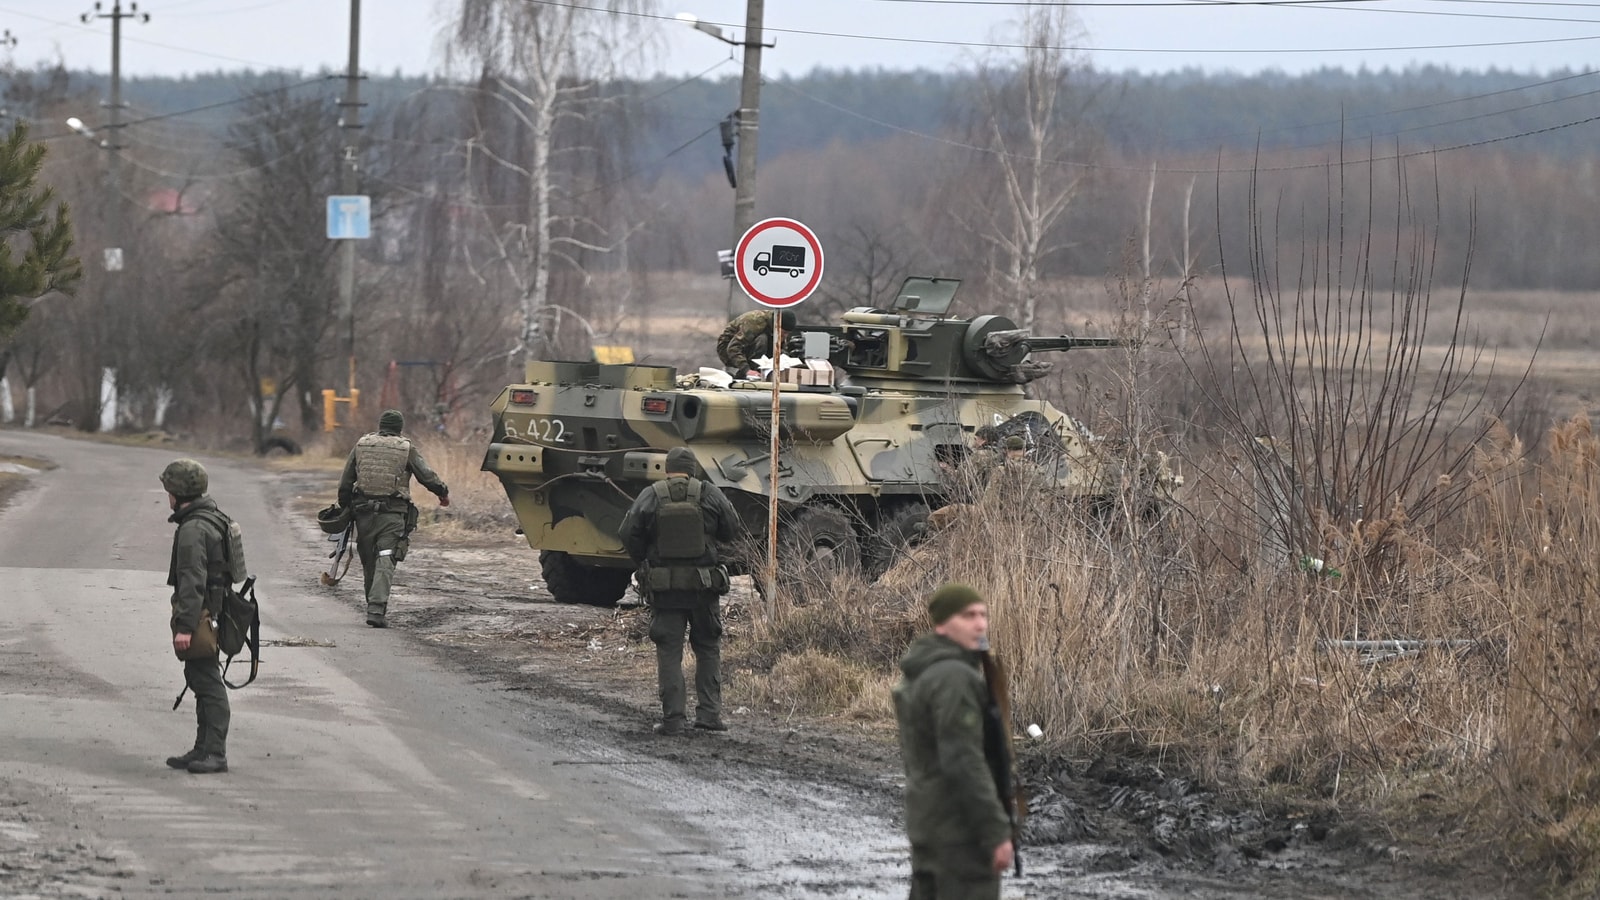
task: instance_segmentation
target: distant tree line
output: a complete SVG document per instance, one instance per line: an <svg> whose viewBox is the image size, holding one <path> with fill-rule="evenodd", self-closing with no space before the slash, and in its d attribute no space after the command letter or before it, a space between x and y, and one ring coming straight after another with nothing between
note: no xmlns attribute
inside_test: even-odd
<svg viewBox="0 0 1600 900"><path fill-rule="evenodd" d="M501 0L466 0L450 33L453 78L371 77L363 83L360 190L374 198L376 239L360 244L355 319L341 322L321 210L341 167L337 76L239 73L126 82L130 123L120 136L123 178L115 197L105 189L105 151L53 124L98 108L104 76L58 70L9 72L5 101L51 149L40 177L71 205L85 273L75 297L40 303L7 345L13 386L45 388L42 404L81 425L96 421L106 369L114 369L126 428L237 419L258 449L281 427L304 433L317 425L321 388L344 385L351 341L360 348L358 382L394 402L448 418L515 376L529 355L575 356L663 302L676 273L715 273L716 251L727 246L731 201L716 124L737 104L733 72L686 79L625 79L626 16L606 29L571 30L559 14ZM1282 76L1132 75L1098 72L1077 59L1043 52L983 62L970 74L833 70L767 80L763 95L757 213L801 217L829 246L829 277L814 312L885 302L907 273L963 277L965 302L1047 328L1077 327L1063 283L1133 278L1147 307L1156 281L1189 284L1245 262L1272 269L1278 249L1326 245L1327 196L1340 196L1342 218L1370 222L1364 245L1328 247L1322 265L1358 264L1374 289L1413 277L1397 268L1424 233L1436 279L1490 288L1588 290L1600 281L1593 130L1583 106L1600 75L1418 70ZM1059 46L1040 36L1071 25L1041 12L1027 24L1026 46ZM122 245L126 269L105 272L98 248ZM524 35L568 56L518 57ZM1206 310L1186 309L1173 321L1186 328ZM697 311L720 310L724 298L708 295ZM1369 190L1330 189L1357 179ZM1270 220L1246 228L1251 209ZM389 360L416 364L393 375Z"/></svg>

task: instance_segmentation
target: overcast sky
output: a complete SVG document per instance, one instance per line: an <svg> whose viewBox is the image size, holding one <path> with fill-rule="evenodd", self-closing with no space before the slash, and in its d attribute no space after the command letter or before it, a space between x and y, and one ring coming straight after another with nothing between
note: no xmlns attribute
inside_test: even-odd
<svg viewBox="0 0 1600 900"><path fill-rule="evenodd" d="M1543 72L1562 67L1586 70L1600 57L1600 6L1594 3L1474 0L1280 0L1273 6L1175 0L1101 0L1077 5L1086 30L1082 43L1087 59L1100 69L1162 71L1192 67L1249 72L1270 68L1299 72L1324 66L1382 68L1433 62L1461 68ZM767 39L777 45L763 55L766 74L802 74L815 67L951 68L969 66L978 54L1006 52L983 44L1007 44L1006 26L1020 6L988 0L766 0ZM124 21L123 71L129 75L173 75L244 68L312 71L345 67L350 9L346 0L140 0L139 12L151 14L150 22ZM93 0L0 0L0 25L17 40L10 57L21 66L63 60L70 68L109 70L109 21L79 22L80 13L93 13ZM449 0L367 0L362 11L361 61L366 72L428 73L439 69L436 35ZM729 47L672 19L674 13L688 12L743 34L745 0L664 0L653 27L660 49L652 69L678 75L702 72L729 56ZM599 0L560 0L581 5L600 5ZM728 64L718 74L738 71Z"/></svg>

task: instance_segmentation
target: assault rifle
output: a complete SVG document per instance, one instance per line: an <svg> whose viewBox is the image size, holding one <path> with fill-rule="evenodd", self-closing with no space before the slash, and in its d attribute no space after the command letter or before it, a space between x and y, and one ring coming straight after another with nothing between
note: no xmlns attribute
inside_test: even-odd
<svg viewBox="0 0 1600 900"><path fill-rule="evenodd" d="M336 548L328 555L332 562L328 571L320 574L320 581L325 586L333 586L338 584L350 567L352 559L351 544L354 527L353 522L336 536L330 536L328 540L336 542Z"/></svg>
<svg viewBox="0 0 1600 900"><path fill-rule="evenodd" d="M1020 842L1022 822L1027 813L1026 794L1017 777L1015 757L1010 724L1011 718L1009 683L1003 667L990 649L985 637L978 652L988 696L985 712L984 742L986 759L990 762L991 771L999 797L1010 824L1014 861L1014 873L1018 878L1024 874Z"/></svg>

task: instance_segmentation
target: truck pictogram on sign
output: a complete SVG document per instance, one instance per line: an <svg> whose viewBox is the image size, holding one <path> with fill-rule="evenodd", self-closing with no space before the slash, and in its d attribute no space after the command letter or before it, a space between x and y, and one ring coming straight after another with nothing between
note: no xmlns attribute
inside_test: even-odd
<svg viewBox="0 0 1600 900"><path fill-rule="evenodd" d="M792 277L797 277L805 272L806 249L800 246L774 245L770 251L758 252L753 263L755 269L758 274L764 276L771 271L786 272Z"/></svg>

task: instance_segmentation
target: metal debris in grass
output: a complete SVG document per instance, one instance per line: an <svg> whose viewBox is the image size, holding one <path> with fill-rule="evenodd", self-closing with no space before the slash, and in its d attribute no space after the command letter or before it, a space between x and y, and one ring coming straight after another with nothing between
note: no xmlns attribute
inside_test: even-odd
<svg viewBox="0 0 1600 900"><path fill-rule="evenodd" d="M1469 639L1431 639L1425 640L1405 639L1357 640L1322 639L1317 645L1320 650L1352 650L1360 653L1360 664L1367 665L1398 659L1417 657L1425 650L1447 650L1458 655L1464 654L1477 647L1480 642Z"/></svg>
<svg viewBox="0 0 1600 900"><path fill-rule="evenodd" d="M260 641L260 645L264 647L302 647L325 648L334 648L338 645L333 641L300 636L294 636L285 638L265 640Z"/></svg>

